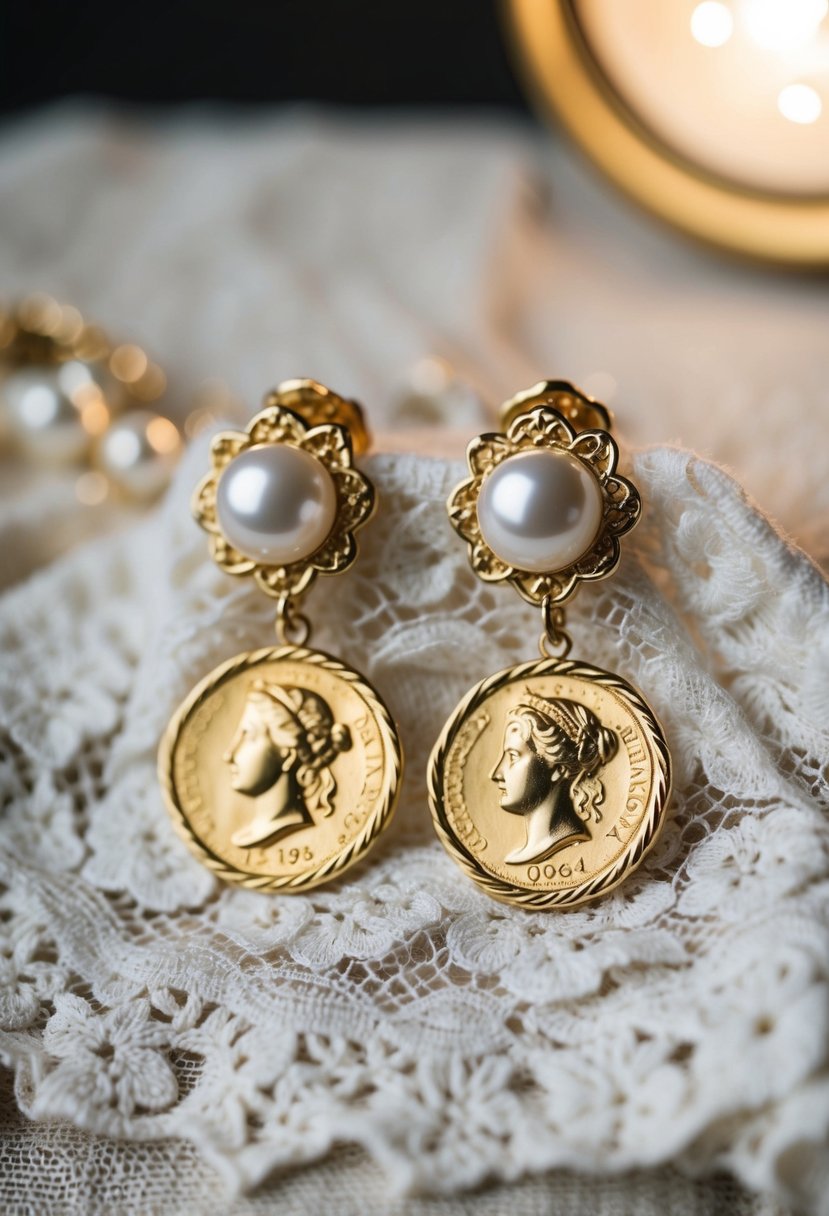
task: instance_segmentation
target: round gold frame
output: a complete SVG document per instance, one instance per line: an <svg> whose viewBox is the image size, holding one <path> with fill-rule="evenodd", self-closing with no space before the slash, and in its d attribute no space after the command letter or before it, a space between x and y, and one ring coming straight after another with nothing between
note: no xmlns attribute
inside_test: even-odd
<svg viewBox="0 0 829 1216"><path fill-rule="evenodd" d="M703 241L738 254L804 269L829 267L829 197L812 195L798 198L753 191L715 176L680 156L641 123L620 98L593 57L579 25L573 0L503 0L508 27L531 92L538 98L542 109L554 113L593 162L625 193L655 215Z"/></svg>
<svg viewBox="0 0 829 1216"><path fill-rule="evenodd" d="M225 882L262 892L298 893L337 878L362 858L392 817L397 803L403 766L403 751L396 727L389 710L376 691L356 670L324 652L288 645L242 653L220 664L196 684L172 716L160 743L157 758L157 772L166 805L177 833L200 862ZM238 868L215 850L191 824L190 809L177 784L175 766L176 754L184 729L217 688L265 664L275 664L281 661L295 662L329 673L356 691L374 720L383 746L385 759L381 791L372 812L358 834L336 855L314 868L291 875L265 875Z"/></svg>
<svg viewBox="0 0 829 1216"><path fill-rule="evenodd" d="M635 870L655 844L664 823L671 791L671 758L660 723L639 692L620 676L579 661L542 658L502 670L480 681L463 697L444 726L431 754L428 769L428 796L434 829L443 847L464 873L495 899L533 909L574 907L610 892ZM486 869L453 828L447 808L445 773L447 757L462 725L480 711L492 693L506 686L524 683L536 677L557 675L574 677L602 687L620 698L634 711L650 754L653 778L646 812L623 852L608 868L588 876L585 881L568 888L548 890L530 888L503 880Z"/></svg>

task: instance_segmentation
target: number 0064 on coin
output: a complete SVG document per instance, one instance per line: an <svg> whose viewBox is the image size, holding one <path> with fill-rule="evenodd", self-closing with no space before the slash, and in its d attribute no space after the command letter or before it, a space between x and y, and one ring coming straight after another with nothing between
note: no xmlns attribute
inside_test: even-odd
<svg viewBox="0 0 829 1216"><path fill-rule="evenodd" d="M616 886L636 867L654 843L661 826L670 789L669 755L659 724L641 695L621 678L580 662L545 659L510 668L478 683L459 704L432 753L429 778L431 808L436 831L451 855L470 877L496 898L537 908L570 906L595 898Z"/></svg>

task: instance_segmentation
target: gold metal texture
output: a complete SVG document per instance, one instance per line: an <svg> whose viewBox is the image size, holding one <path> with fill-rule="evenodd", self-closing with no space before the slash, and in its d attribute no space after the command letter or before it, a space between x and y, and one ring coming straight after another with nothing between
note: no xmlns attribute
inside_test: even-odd
<svg viewBox="0 0 829 1216"><path fill-rule="evenodd" d="M292 410L314 427L332 423L345 428L350 436L353 454L358 456L366 453L371 445L371 435L361 406L357 401L343 398L316 380L299 378L284 381L264 398L264 407L281 406Z"/></svg>
<svg viewBox="0 0 829 1216"><path fill-rule="evenodd" d="M661 219L708 244L742 256L802 269L829 267L829 199L825 195L793 196L750 189L712 173L679 154L640 121L618 94L595 59L581 28L576 0L503 0L506 25L529 90L543 112L560 121L581 149L610 180L637 203Z"/></svg>
<svg viewBox="0 0 829 1216"><path fill-rule="evenodd" d="M335 574L344 571L356 559L357 549L354 533L370 519L376 503L372 484L353 464L353 434L339 419L355 421L360 442L369 442L359 405L341 398L313 380L289 380L265 397L265 407L251 420L245 431L226 431L215 436L211 445L212 470L202 479L193 496L192 509L195 519L209 534L212 557L224 572L234 575L252 575L261 590L285 604L290 597L299 597L308 589L318 574ZM216 494L219 477L227 465L242 452L262 444L282 444L303 449L321 462L334 482L337 498L335 525L320 548L306 558L283 566L269 566L238 553L222 534L216 512Z"/></svg>
<svg viewBox="0 0 829 1216"><path fill-rule="evenodd" d="M241 654L217 667L191 691L168 725L159 750L158 775L176 829L199 860L225 881L261 891L300 892L335 878L359 860L389 821L396 803L403 751L386 705L357 672L328 654L291 645Z"/></svg>
<svg viewBox="0 0 829 1216"><path fill-rule="evenodd" d="M528 412L537 406L549 406L561 414L577 433L589 428L612 432L614 416L606 406L584 394L569 381L559 380L544 380L516 394L499 408L499 420L503 430L507 431L514 420L521 414Z"/></svg>
<svg viewBox="0 0 829 1216"><path fill-rule="evenodd" d="M152 406L163 394L168 383L161 367L151 361L143 349L133 344L114 345L100 326L85 320L77 308L59 302L48 294L39 292L28 295L11 306L0 305L0 366L10 369L33 366L56 367L71 361L83 363L100 378L101 397L105 395L107 408L120 412L133 407Z"/></svg>
<svg viewBox="0 0 829 1216"><path fill-rule="evenodd" d="M634 484L616 473L619 454L616 443L606 429L577 430L555 407L545 404L515 414L514 405L520 397L506 403L503 410L511 419L505 433L485 433L474 438L467 448L467 461L472 476L457 486L446 503L450 521L457 533L467 542L470 563L476 575L487 582L509 581L526 601L535 605L563 603L574 594L581 582L605 578L615 570L620 558L619 538L635 525L641 513L641 500ZM477 513L478 500L485 477L504 460L519 453L541 449L564 451L577 458L597 481L604 500L602 524L590 549L567 567L541 574L518 569L499 558L483 539ZM533 400L548 384L573 396L572 410L578 409L580 417L586 417L572 387L565 382L542 382L528 391ZM591 409L604 410L601 406L577 394Z"/></svg>
<svg viewBox="0 0 829 1216"><path fill-rule="evenodd" d="M592 900L612 890L636 868L657 840L670 792L670 758L661 727L643 697L621 677L580 662L545 659L508 668L479 682L460 702L435 745L429 764L429 798L435 829L445 848L464 872L494 898L533 909L566 908Z"/></svg>

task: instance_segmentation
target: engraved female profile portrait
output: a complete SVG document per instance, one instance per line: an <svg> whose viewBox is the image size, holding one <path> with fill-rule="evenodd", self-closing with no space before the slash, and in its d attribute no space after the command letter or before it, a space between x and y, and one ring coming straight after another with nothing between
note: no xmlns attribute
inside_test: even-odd
<svg viewBox="0 0 829 1216"><path fill-rule="evenodd" d="M275 842L288 834L313 825L317 816L327 817L334 812L333 798L337 787L331 767L337 756L351 747L351 734L346 725L336 723L328 703L319 695L307 689L258 680L249 690L235 735L223 758L229 767L233 789L256 800L254 819L231 835L232 843L241 848L261 847Z"/></svg>
<svg viewBox="0 0 829 1216"><path fill-rule="evenodd" d="M527 689L523 698L506 714L502 754L490 776L500 791L501 810L525 818L526 842L503 858L508 865L541 862L569 844L591 839L590 821L600 822L604 790L599 774L618 751L617 733L602 725L594 713L574 700L540 698Z"/></svg>

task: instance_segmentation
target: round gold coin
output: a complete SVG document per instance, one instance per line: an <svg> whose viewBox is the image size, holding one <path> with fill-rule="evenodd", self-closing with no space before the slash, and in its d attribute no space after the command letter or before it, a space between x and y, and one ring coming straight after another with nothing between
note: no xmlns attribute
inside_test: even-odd
<svg viewBox="0 0 829 1216"><path fill-rule="evenodd" d="M159 778L176 828L198 858L224 880L259 890L302 891L337 877L364 854L393 814L402 762L400 741L388 711L378 695L357 672L324 653L300 647L286 646L241 654L216 668L190 692L171 720L159 749Z"/></svg>
<svg viewBox="0 0 829 1216"><path fill-rule="evenodd" d="M546 659L506 669L478 683L459 704L433 750L429 768L429 798L436 832L447 851L467 874L495 898L533 908L568 907L593 899L614 888L638 865L657 839L670 790L670 757L659 723L641 695L620 677L580 662Z"/></svg>

